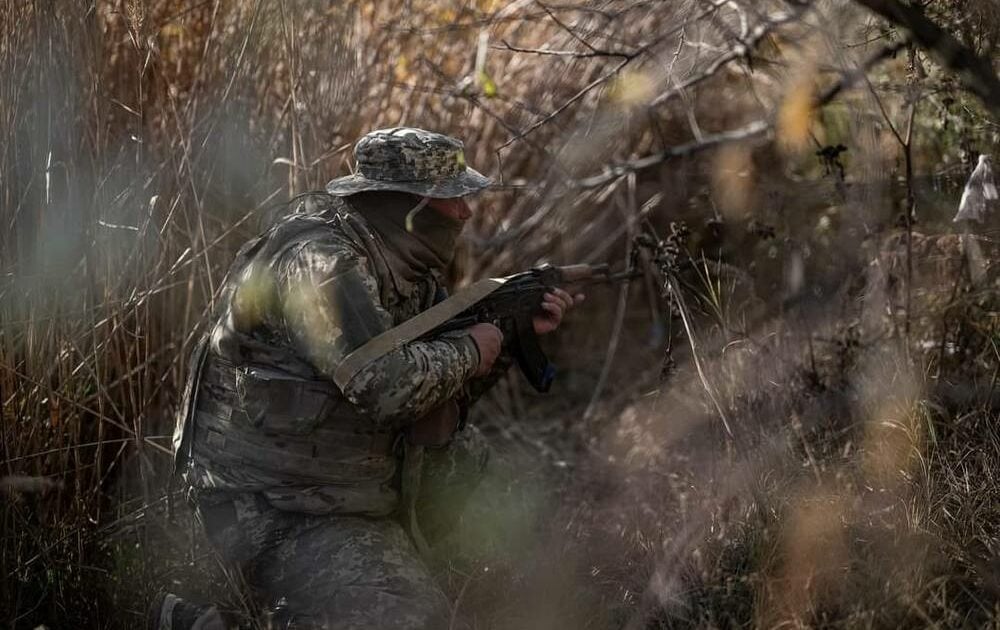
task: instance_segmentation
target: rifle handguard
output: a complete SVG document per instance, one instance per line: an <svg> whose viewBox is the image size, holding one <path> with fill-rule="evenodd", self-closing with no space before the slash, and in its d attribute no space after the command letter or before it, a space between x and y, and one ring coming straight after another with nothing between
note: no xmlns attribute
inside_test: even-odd
<svg viewBox="0 0 1000 630"><path fill-rule="evenodd" d="M596 265L582 264L557 267L563 283L571 284L593 280L598 276L606 276L609 272L609 266L605 264Z"/></svg>

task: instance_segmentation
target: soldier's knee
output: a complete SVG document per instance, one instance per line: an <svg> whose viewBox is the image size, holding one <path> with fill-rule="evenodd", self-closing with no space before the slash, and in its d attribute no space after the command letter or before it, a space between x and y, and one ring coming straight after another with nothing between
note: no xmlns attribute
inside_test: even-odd
<svg viewBox="0 0 1000 630"><path fill-rule="evenodd" d="M412 626L393 626L411 628L415 630L432 630L448 628L450 624L450 605L444 594L434 584L428 584L433 592L427 592L421 599L423 611L418 611L414 618Z"/></svg>
<svg viewBox="0 0 1000 630"><path fill-rule="evenodd" d="M444 594L432 584L413 584L405 591L388 592L379 590L359 589L368 592L350 593L350 588L332 594L321 612L296 617L290 627L299 628L321 628L325 630L377 630L388 628L399 630L437 630L448 628L450 624L450 606Z"/></svg>

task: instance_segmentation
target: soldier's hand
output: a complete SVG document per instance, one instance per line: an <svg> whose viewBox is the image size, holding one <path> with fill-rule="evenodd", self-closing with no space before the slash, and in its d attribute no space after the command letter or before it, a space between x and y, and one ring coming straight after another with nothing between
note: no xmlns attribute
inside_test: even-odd
<svg viewBox="0 0 1000 630"><path fill-rule="evenodd" d="M479 351L480 359L479 367L473 375L478 377L488 375L500 353L503 335L499 328L489 323L479 323L468 328L468 332L476 344Z"/></svg>
<svg viewBox="0 0 1000 630"><path fill-rule="evenodd" d="M550 292L544 293L541 309L545 312L532 318L535 334L542 335L552 332L558 328L567 311L575 305L581 303L584 299L583 293L572 296L567 292L556 287Z"/></svg>

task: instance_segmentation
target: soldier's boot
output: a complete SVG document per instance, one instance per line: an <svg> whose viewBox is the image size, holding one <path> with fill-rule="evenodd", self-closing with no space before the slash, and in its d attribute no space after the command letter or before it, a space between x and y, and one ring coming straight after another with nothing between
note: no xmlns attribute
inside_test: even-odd
<svg viewBox="0 0 1000 630"><path fill-rule="evenodd" d="M215 606L201 606L185 600L167 592L160 592L150 603L147 613L147 630L226 630L231 627L227 624Z"/></svg>

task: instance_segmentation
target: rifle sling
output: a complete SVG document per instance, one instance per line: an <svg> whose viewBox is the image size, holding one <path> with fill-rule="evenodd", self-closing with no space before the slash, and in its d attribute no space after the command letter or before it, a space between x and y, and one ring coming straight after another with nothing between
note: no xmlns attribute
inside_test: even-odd
<svg viewBox="0 0 1000 630"><path fill-rule="evenodd" d="M334 382L342 390L358 372L377 359L422 336L466 310L492 293L506 282L505 277L480 280L410 319L374 337L348 355L334 371Z"/></svg>

